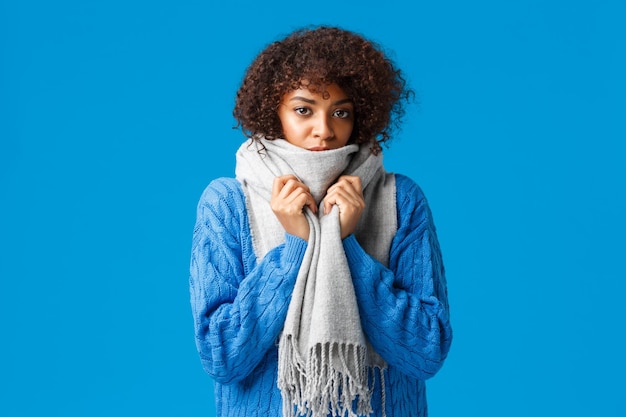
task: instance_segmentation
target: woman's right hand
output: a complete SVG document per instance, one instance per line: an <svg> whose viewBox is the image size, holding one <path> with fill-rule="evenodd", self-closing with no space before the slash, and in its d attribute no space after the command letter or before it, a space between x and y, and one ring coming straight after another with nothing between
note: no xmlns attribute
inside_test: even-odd
<svg viewBox="0 0 626 417"><path fill-rule="evenodd" d="M287 233L308 240L309 234L309 225L304 213L304 208L307 207L317 214L317 207L308 186L300 181L293 175L285 175L274 178L270 204L273 211L279 221Z"/></svg>

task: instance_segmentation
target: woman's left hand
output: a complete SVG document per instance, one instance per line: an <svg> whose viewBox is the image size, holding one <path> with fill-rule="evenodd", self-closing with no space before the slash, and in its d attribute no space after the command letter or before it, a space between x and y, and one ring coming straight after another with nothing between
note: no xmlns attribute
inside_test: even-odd
<svg viewBox="0 0 626 417"><path fill-rule="evenodd" d="M337 205L339 209L339 216L341 231L341 239L345 238L354 232L365 206L361 181L358 176L349 176L345 175L340 177L335 184L330 187L323 201L324 213L327 214L331 211L333 205Z"/></svg>

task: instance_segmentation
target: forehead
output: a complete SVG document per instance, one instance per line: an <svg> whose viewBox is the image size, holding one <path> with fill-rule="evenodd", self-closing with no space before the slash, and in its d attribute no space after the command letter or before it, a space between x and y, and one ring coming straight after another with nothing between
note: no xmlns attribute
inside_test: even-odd
<svg viewBox="0 0 626 417"><path fill-rule="evenodd" d="M321 88L317 88L312 91L304 85L297 89L289 91L283 95L283 100L285 101L303 98L316 101L323 100L335 101L348 99L350 98L341 87L334 83Z"/></svg>

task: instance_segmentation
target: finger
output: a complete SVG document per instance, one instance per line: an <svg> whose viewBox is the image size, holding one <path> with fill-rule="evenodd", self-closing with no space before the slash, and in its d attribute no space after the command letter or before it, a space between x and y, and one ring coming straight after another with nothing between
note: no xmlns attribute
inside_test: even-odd
<svg viewBox="0 0 626 417"><path fill-rule="evenodd" d="M352 194L362 197L363 195L362 187L360 178L356 177L342 176L339 180L328 189L327 194L330 194L334 192L339 189L343 189Z"/></svg>
<svg viewBox="0 0 626 417"><path fill-rule="evenodd" d="M317 205L312 195L308 193L308 197L306 201L306 205L312 212L316 214L318 211Z"/></svg>
<svg viewBox="0 0 626 417"><path fill-rule="evenodd" d="M294 199L289 197L294 196L302 192L306 193L308 197L307 200L307 205L311 207L315 213L317 210L312 195L310 194L309 187L301 182L294 175L288 175L286 176L277 177L274 181L272 199L276 201L278 200L289 201Z"/></svg>
<svg viewBox="0 0 626 417"><path fill-rule="evenodd" d="M299 210L302 211L307 207L314 213L317 213L317 208L315 202L312 195L304 192L298 195L294 200L294 204L301 209Z"/></svg>
<svg viewBox="0 0 626 417"><path fill-rule="evenodd" d="M358 212L362 211L365 206L365 203L362 195L356 193L356 191L351 187L343 187L339 186L326 196L324 200L324 213L328 214L333 205L338 205L340 208L340 212L352 211L353 210Z"/></svg>
<svg viewBox="0 0 626 417"><path fill-rule="evenodd" d="M342 203L338 200L341 192L341 185L334 184L329 190L323 201L324 214L328 214L331 210L333 205L339 205Z"/></svg>
<svg viewBox="0 0 626 417"><path fill-rule="evenodd" d="M288 176L278 176L274 178L274 179L272 187L272 197L277 197L287 181L288 181Z"/></svg>
<svg viewBox="0 0 626 417"><path fill-rule="evenodd" d="M294 175L290 174L291 175L287 175L279 176L275 177L274 180L272 189L272 193L278 195L278 194L283 187L291 181L299 182L298 178Z"/></svg>
<svg viewBox="0 0 626 417"><path fill-rule="evenodd" d="M338 186L332 193L328 194L324 200L324 213L326 214L330 213L333 205L337 205L340 209L340 213L343 209L345 210L348 206L357 204L357 199L353 196L348 193L344 190Z"/></svg>
<svg viewBox="0 0 626 417"><path fill-rule="evenodd" d="M280 189L275 196L275 200L282 200L285 205L292 206L296 204L298 213L307 205L314 213L317 213L317 207L314 199L307 186L292 175L286 175L288 176L277 177L278 184L276 189L280 188ZM302 193L305 197L303 198L299 197ZM293 203L296 201L297 199L297 203Z"/></svg>
<svg viewBox="0 0 626 417"><path fill-rule="evenodd" d="M336 205L346 208L351 206L356 207L360 206L361 199L352 190L350 191L342 188L338 188L333 194L332 199Z"/></svg>
<svg viewBox="0 0 626 417"><path fill-rule="evenodd" d="M359 202L363 200L363 195L354 188L351 183L346 182L342 182L337 184L330 188L327 194L327 197L336 199L337 198L342 198L350 202L358 204Z"/></svg>
<svg viewBox="0 0 626 417"><path fill-rule="evenodd" d="M309 207L315 214L317 212L317 208L313 196L307 191L301 187L296 187L295 189L286 196L285 195L284 201L288 204L298 208L301 212L305 207Z"/></svg>
<svg viewBox="0 0 626 417"><path fill-rule="evenodd" d="M345 175L341 176L333 186L333 187L337 186L342 187L348 187L354 189L357 193L362 194L362 183L360 177L356 176L351 176Z"/></svg>
<svg viewBox="0 0 626 417"><path fill-rule="evenodd" d="M332 207L336 202L336 198L333 196L328 196L328 195L324 198L323 202L323 206L324 212L325 215L329 213Z"/></svg>
<svg viewBox="0 0 626 417"><path fill-rule="evenodd" d="M362 194L362 182L360 177L356 176L349 176L345 175L340 177L340 180L343 180L351 185L357 192L357 193Z"/></svg>
<svg viewBox="0 0 626 417"><path fill-rule="evenodd" d="M299 193L303 192L307 194L310 194L308 187L302 183L298 182L294 180L288 180L282 189L280 195L284 198L288 198L288 196L295 193L299 194Z"/></svg>

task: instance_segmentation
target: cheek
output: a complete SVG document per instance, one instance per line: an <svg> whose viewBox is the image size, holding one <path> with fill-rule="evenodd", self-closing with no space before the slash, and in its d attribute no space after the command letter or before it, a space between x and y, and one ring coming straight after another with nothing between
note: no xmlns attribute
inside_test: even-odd
<svg viewBox="0 0 626 417"><path fill-rule="evenodd" d="M291 142L298 140L304 135L304 124L300 122L300 124L294 117L284 116L280 118L283 132L284 139L285 139Z"/></svg>
<svg viewBox="0 0 626 417"><path fill-rule="evenodd" d="M287 134L291 129L292 124L289 119L288 114L279 111L278 114L281 127L284 134Z"/></svg>
<svg viewBox="0 0 626 417"><path fill-rule="evenodd" d="M283 118L281 119L281 123L283 130L283 132L286 134L292 133L294 129L294 124L288 119L290 118Z"/></svg>
<svg viewBox="0 0 626 417"><path fill-rule="evenodd" d="M292 116L294 117L289 118L286 124L287 124L287 128L291 131L295 133L296 132L300 134L302 134L308 130L306 129L310 129L311 123L305 120L303 120L296 116Z"/></svg>
<svg viewBox="0 0 626 417"><path fill-rule="evenodd" d="M353 122L349 122L351 123L345 123L345 124L341 126L342 137L346 142L350 139L354 126Z"/></svg>

